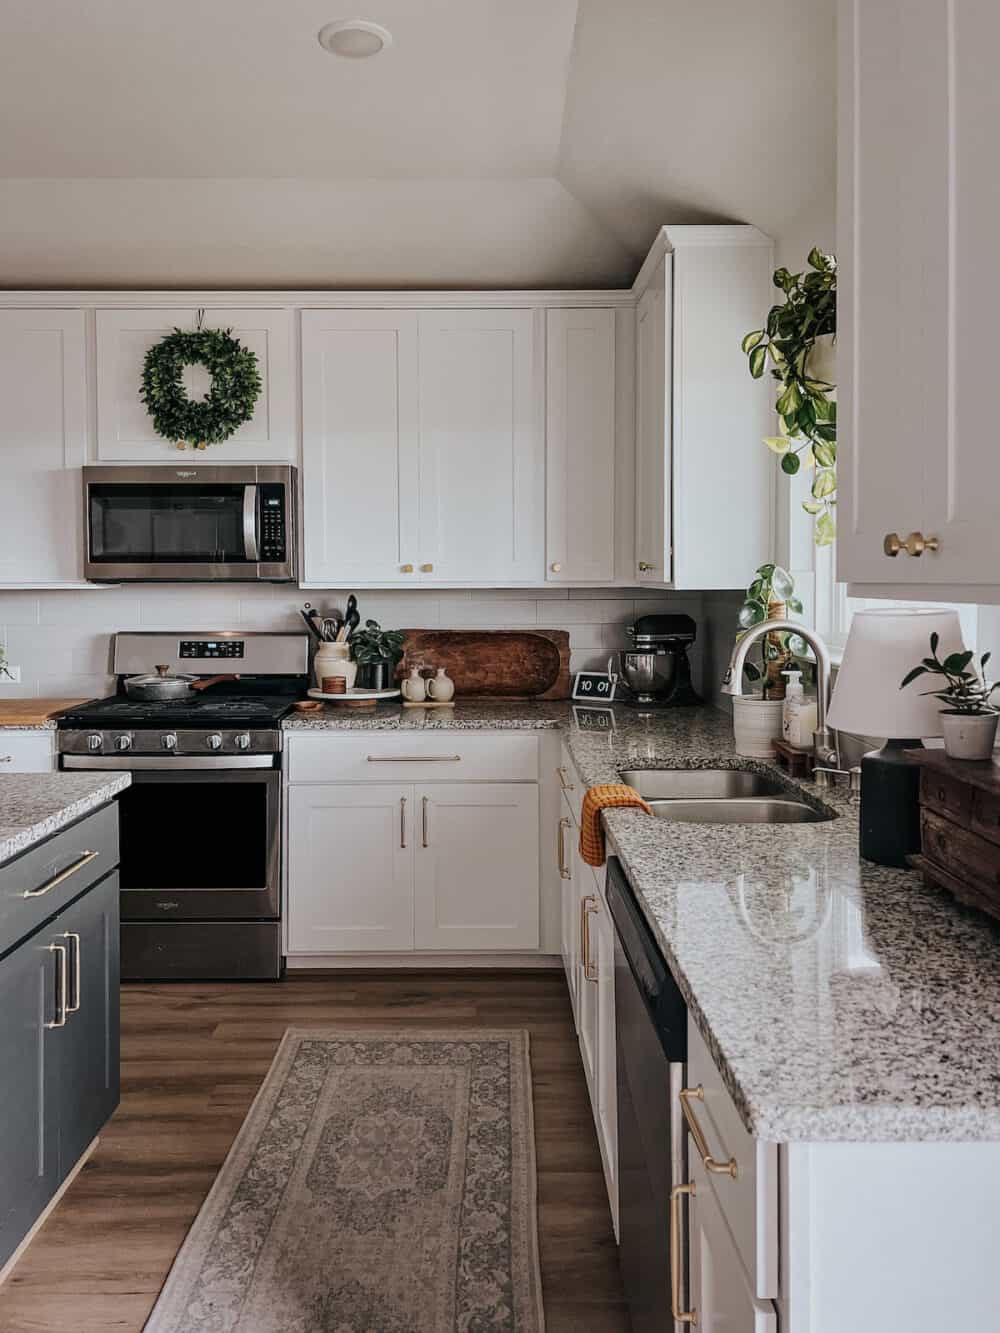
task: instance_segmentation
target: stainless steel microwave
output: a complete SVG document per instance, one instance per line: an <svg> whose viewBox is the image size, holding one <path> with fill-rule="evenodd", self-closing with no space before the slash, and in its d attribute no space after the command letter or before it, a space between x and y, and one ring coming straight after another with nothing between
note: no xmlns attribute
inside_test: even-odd
<svg viewBox="0 0 1000 1333"><path fill-rule="evenodd" d="M83 473L86 542L85 577L93 582L295 581L296 575L297 524L296 470L289 466L85 467Z"/></svg>

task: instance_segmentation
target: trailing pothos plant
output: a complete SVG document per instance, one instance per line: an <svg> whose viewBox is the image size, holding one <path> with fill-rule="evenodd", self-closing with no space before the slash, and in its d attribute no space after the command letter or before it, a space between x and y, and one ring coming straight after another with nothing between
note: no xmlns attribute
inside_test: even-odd
<svg viewBox="0 0 1000 1333"><path fill-rule="evenodd" d="M801 601L794 596L795 583L792 575L782 567L770 562L758 567L738 613L739 635L783 612L799 615L804 611ZM795 657L805 656L808 648L799 635L786 631L776 631L759 640L760 664L748 656L744 668L745 677L752 682L765 680L764 697L784 698L784 683L780 674Z"/></svg>
<svg viewBox="0 0 1000 1333"><path fill-rule="evenodd" d="M835 382L818 374L814 354L818 339L836 335L837 260L815 247L808 254L808 272L793 274L782 266L773 273L773 284L784 293L784 301L771 307L764 328L749 332L741 342L752 377L761 379L770 359L772 375L780 387L775 405L784 433L765 439L765 444L781 458L781 468L789 477L798 473L803 463L814 468L810 499L803 502L804 510L815 517L815 543L820 546L831 544L835 537L837 425Z"/></svg>

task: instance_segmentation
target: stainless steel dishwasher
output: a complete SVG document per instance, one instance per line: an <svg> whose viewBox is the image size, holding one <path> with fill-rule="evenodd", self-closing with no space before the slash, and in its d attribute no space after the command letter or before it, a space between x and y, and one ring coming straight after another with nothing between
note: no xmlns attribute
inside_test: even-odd
<svg viewBox="0 0 1000 1333"><path fill-rule="evenodd" d="M608 859L607 901L615 927L614 967L617 1074L620 1263L634 1333L680 1333L682 1326L673 1320L670 1243L670 1193L673 1185L685 1180L685 1139L679 1097L684 1081L686 1054L686 1007L617 858ZM686 1287L687 1255L682 1236L678 1238L682 1279Z"/></svg>

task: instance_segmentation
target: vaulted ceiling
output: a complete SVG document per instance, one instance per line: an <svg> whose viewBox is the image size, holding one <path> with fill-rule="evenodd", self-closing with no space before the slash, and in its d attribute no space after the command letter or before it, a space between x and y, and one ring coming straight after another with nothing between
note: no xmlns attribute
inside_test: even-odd
<svg viewBox="0 0 1000 1333"><path fill-rule="evenodd" d="M333 0L140 0L0 0L0 219L0 282L7 286L607 286L628 284L658 225L669 221L749 220L783 240L809 228L832 229L834 137L832 0L547 0L370 0L363 13L392 30L394 44L374 60L332 58L315 41L320 26L342 14Z"/></svg>

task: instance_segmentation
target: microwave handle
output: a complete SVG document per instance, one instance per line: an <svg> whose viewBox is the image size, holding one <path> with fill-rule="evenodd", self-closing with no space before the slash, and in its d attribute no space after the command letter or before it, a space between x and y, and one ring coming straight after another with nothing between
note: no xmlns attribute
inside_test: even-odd
<svg viewBox="0 0 1000 1333"><path fill-rule="evenodd" d="M249 561L258 562L259 554L257 539L257 504L258 486L254 484L247 484L244 489L243 508L243 531L245 550L245 558Z"/></svg>

